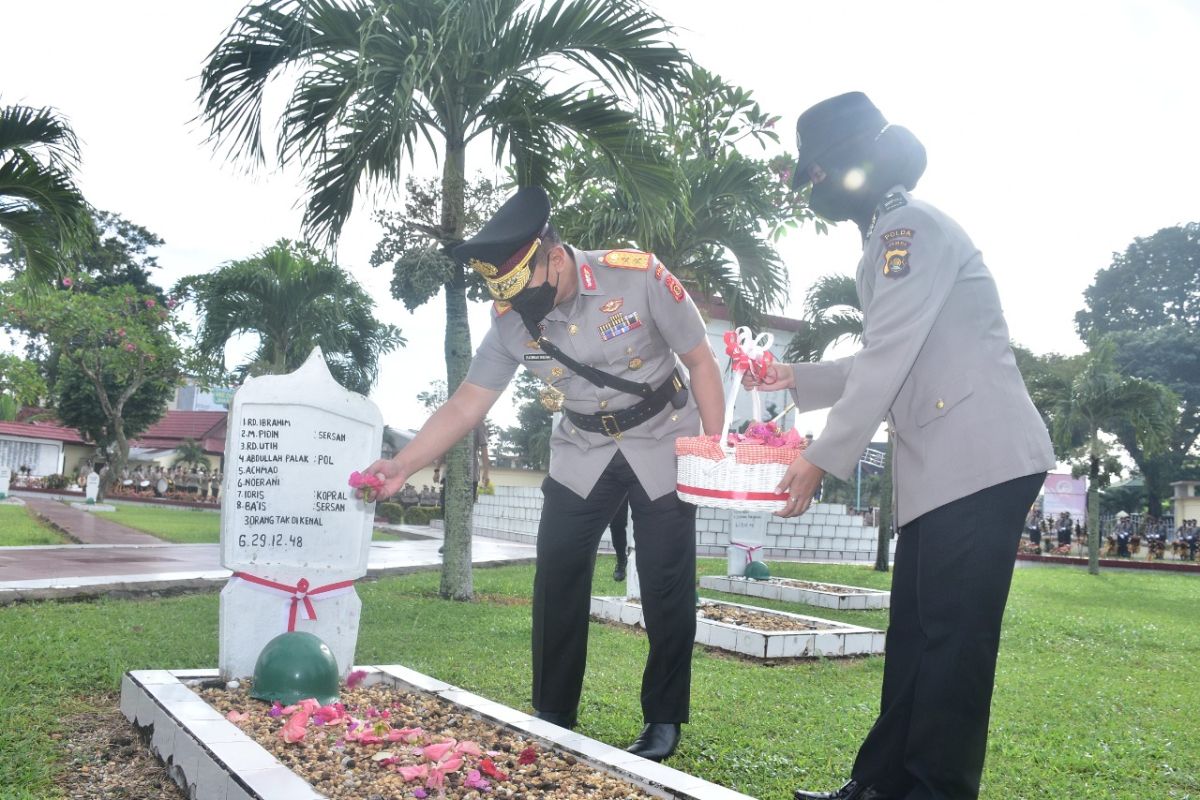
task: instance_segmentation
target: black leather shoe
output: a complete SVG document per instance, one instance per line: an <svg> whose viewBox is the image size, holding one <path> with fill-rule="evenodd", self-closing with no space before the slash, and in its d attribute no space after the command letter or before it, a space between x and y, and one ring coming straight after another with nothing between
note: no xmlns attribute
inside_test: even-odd
<svg viewBox="0 0 1200 800"><path fill-rule="evenodd" d="M834 792L812 792L801 790L795 790L794 795L796 800L887 800L886 796L872 788L852 779L842 787Z"/></svg>
<svg viewBox="0 0 1200 800"><path fill-rule="evenodd" d="M681 725L677 723L647 723L632 745L628 747L627 751L652 761L660 762L673 754L681 737Z"/></svg>
<svg viewBox="0 0 1200 800"><path fill-rule="evenodd" d="M576 713L544 711L535 711L535 718L543 720L567 729L571 729L575 728L577 721Z"/></svg>
<svg viewBox="0 0 1200 800"><path fill-rule="evenodd" d="M613 573L613 580L620 583L626 579L626 562L618 562Z"/></svg>

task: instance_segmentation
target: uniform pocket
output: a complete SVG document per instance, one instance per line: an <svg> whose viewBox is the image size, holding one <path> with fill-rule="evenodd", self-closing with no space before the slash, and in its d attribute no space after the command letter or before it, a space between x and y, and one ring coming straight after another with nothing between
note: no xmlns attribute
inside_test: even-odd
<svg viewBox="0 0 1200 800"><path fill-rule="evenodd" d="M966 380L945 389L938 393L931 393L918 407L914 416L915 421L918 427L924 427L936 419L943 417L973 393L973 385Z"/></svg>

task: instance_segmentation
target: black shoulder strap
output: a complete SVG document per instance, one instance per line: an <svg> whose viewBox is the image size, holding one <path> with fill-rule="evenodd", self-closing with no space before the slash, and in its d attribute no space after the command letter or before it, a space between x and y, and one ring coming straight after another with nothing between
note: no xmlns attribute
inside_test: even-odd
<svg viewBox="0 0 1200 800"><path fill-rule="evenodd" d="M653 394L654 390L649 384L630 381L580 363L568 356L559 348L543 336L538 336L537 341L542 351L549 355L596 386L613 388L623 392L647 398Z"/></svg>

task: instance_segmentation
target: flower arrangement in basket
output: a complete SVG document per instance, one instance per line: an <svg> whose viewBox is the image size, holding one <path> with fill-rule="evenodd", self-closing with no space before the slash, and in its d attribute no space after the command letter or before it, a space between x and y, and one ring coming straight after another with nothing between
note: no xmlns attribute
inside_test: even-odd
<svg viewBox="0 0 1200 800"><path fill-rule="evenodd" d="M751 424L742 435L731 430L734 409L743 373L749 371L754 377L764 378L773 359L769 349L774 341L771 333L764 333L755 338L749 328L741 327L725 334L726 352L731 358L731 386L726 394L726 406L721 436L682 437L676 440L677 468L677 493L680 498L696 505L739 510L774 511L782 508L789 496L775 491L787 470L806 445L806 440L794 430L782 431L774 420ZM763 414L759 392L752 392L754 418L761 421Z"/></svg>

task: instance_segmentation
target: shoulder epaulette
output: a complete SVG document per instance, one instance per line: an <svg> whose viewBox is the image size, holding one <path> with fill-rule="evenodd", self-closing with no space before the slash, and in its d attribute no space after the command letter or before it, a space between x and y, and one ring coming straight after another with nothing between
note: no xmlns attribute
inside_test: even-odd
<svg viewBox="0 0 1200 800"><path fill-rule="evenodd" d="M647 271L651 265L653 257L650 253L634 250L621 249L607 251L600 261L608 267L615 268Z"/></svg>
<svg viewBox="0 0 1200 800"><path fill-rule="evenodd" d="M890 212L907 205L907 200L902 193L897 192L886 195L883 199L880 205L884 212Z"/></svg>
<svg viewBox="0 0 1200 800"><path fill-rule="evenodd" d="M493 301L493 313L496 318L502 316L511 310L512 306L511 303L504 301Z"/></svg>

